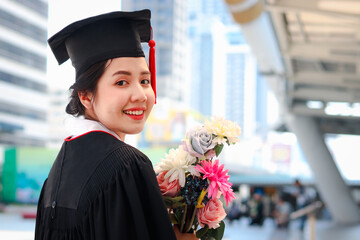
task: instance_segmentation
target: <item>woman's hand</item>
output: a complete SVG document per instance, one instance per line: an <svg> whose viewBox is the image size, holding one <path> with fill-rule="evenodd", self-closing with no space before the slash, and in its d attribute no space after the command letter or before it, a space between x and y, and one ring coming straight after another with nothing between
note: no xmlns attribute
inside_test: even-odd
<svg viewBox="0 0 360 240"><path fill-rule="evenodd" d="M179 229L178 225L174 225L174 230L177 240L200 240L196 237L195 233L181 233Z"/></svg>

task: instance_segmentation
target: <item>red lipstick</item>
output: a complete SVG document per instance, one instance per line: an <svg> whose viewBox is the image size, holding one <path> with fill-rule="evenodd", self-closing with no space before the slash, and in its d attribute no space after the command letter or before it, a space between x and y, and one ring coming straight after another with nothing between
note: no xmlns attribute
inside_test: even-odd
<svg viewBox="0 0 360 240"><path fill-rule="evenodd" d="M127 109L123 111L127 116L134 120L142 120L144 117L145 108L129 108L131 109Z"/></svg>

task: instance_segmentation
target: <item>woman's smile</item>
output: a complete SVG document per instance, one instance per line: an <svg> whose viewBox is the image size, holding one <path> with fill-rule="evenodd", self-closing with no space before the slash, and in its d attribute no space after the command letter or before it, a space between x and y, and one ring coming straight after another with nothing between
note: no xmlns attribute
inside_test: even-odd
<svg viewBox="0 0 360 240"><path fill-rule="evenodd" d="M135 120L142 120L144 117L144 113L146 109L144 108L133 108L129 109L122 111L129 117Z"/></svg>

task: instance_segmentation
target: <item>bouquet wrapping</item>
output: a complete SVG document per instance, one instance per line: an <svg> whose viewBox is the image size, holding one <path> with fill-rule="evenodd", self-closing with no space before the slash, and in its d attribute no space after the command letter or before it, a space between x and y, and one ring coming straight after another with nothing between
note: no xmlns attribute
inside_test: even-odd
<svg viewBox="0 0 360 240"><path fill-rule="evenodd" d="M210 121L206 121L204 125L195 127L186 132L185 138L180 146L175 149L170 149L168 153L155 167L158 183L171 219L173 224L178 224L181 232L196 232L197 237L203 239L214 239L218 240L222 239L225 227L223 220L226 216L223 201L228 206L235 197L229 179L228 170L224 169L224 164L220 164L217 158L221 152L225 144L230 145L234 144L239 141L240 127L234 122L218 117L213 117Z"/></svg>

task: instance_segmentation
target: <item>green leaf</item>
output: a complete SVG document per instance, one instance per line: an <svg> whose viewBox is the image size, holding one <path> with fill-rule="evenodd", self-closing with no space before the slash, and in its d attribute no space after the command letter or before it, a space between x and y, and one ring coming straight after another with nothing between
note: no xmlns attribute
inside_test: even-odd
<svg viewBox="0 0 360 240"><path fill-rule="evenodd" d="M221 145L216 145L214 148L214 150L216 154L216 156L219 156L224 146L224 144L219 144Z"/></svg>
<svg viewBox="0 0 360 240"><path fill-rule="evenodd" d="M201 240L217 240L213 237L208 235L206 235L202 237Z"/></svg>
<svg viewBox="0 0 360 240"><path fill-rule="evenodd" d="M214 238L216 240L221 240L224 234L225 229L225 225L223 221L221 221L219 227L215 229L209 229L209 230L206 235L210 235L209 236Z"/></svg>
<svg viewBox="0 0 360 240"><path fill-rule="evenodd" d="M179 196L177 197L173 197L163 196L164 201L167 208L176 208L181 207L185 205L183 197Z"/></svg>
<svg viewBox="0 0 360 240"><path fill-rule="evenodd" d="M183 207L187 204L185 203L175 203L173 206L173 208L176 208Z"/></svg>
<svg viewBox="0 0 360 240"><path fill-rule="evenodd" d="M201 238L205 235L209 228L208 229L208 225L205 225L205 227L200 229L196 232L196 236L197 238Z"/></svg>
<svg viewBox="0 0 360 240"><path fill-rule="evenodd" d="M179 209L174 209L174 214L179 226L180 229L180 226L182 218L183 211Z"/></svg>
<svg viewBox="0 0 360 240"><path fill-rule="evenodd" d="M174 224L179 224L177 219L176 215L172 214L170 214L171 223Z"/></svg>

